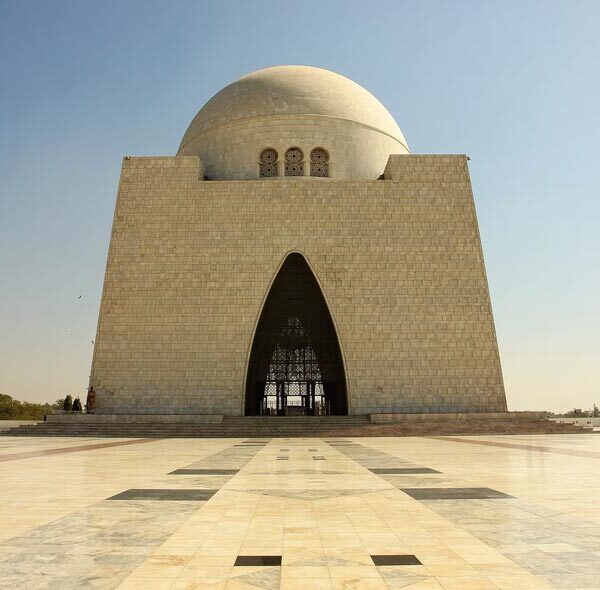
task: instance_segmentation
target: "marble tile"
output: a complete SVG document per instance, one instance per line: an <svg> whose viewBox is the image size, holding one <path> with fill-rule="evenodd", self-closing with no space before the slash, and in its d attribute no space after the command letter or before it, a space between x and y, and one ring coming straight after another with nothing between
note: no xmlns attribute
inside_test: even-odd
<svg viewBox="0 0 600 590"><path fill-rule="evenodd" d="M239 472L239 469L215 469L217 468L209 469L190 469L184 468L182 469L177 469L171 472L170 471L170 475L234 475Z"/></svg>
<svg viewBox="0 0 600 590"><path fill-rule="evenodd" d="M394 590L402 588L409 588L409 590L419 586L424 587L423 584L433 579L433 577L426 572L413 571L413 568L392 566L393 567L380 567L379 570L385 582L390 590Z"/></svg>
<svg viewBox="0 0 600 590"><path fill-rule="evenodd" d="M382 555L371 555L371 559L376 566L400 566L421 565L420 560L415 555L401 554L396 555L392 554L384 554Z"/></svg>
<svg viewBox="0 0 600 590"><path fill-rule="evenodd" d="M403 468L376 468L370 469L371 472L378 475L385 474L409 474L432 473L441 473L434 469L429 468L417 467L405 467Z"/></svg>
<svg viewBox="0 0 600 590"><path fill-rule="evenodd" d="M160 488L154 489L132 489L126 490L107 499L110 500L147 500L170 501L205 501L211 498L216 492L216 490L177 489L164 489Z"/></svg>
<svg viewBox="0 0 600 590"><path fill-rule="evenodd" d="M234 566L280 566L282 560L281 555L239 555L236 559Z"/></svg>
<svg viewBox="0 0 600 590"><path fill-rule="evenodd" d="M488 488L402 488L402 491L417 500L442 500L465 499L485 499L510 498L511 496L502 492Z"/></svg>

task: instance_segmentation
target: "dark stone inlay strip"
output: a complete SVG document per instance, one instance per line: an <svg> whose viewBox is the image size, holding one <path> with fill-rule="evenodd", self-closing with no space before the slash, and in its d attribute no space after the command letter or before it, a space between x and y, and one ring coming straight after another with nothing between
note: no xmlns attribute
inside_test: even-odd
<svg viewBox="0 0 600 590"><path fill-rule="evenodd" d="M534 451L557 454L590 458L600 458L600 452L559 448L555 447L521 444L481 440L468 439L453 437L429 436L428 438L449 442L470 444L509 448L530 451Z"/></svg>
<svg viewBox="0 0 600 590"><path fill-rule="evenodd" d="M444 500L467 499L485 499L508 498L513 498L513 496L504 493L490 488L480 487L482 488L399 488L405 493L417 500Z"/></svg>
<svg viewBox="0 0 600 590"><path fill-rule="evenodd" d="M321 456L313 456L313 460L325 460L325 457Z"/></svg>
<svg viewBox="0 0 600 590"><path fill-rule="evenodd" d="M411 555L407 554L403 555L397 554L399 555L371 555L371 559L376 566L410 565L423 565L420 561L415 555Z"/></svg>
<svg viewBox="0 0 600 590"><path fill-rule="evenodd" d="M441 473L440 471L430 468L423 468L417 467L413 468L409 467L407 468L373 468L369 470L375 474L407 474L430 473Z"/></svg>
<svg viewBox="0 0 600 590"><path fill-rule="evenodd" d="M281 566L282 556L238 556L235 561L234 566Z"/></svg>
<svg viewBox="0 0 600 590"><path fill-rule="evenodd" d="M218 490L193 489L166 489L130 489L108 498L108 500L149 500L172 501L206 501L212 497Z"/></svg>
<svg viewBox="0 0 600 590"><path fill-rule="evenodd" d="M5 454L0 456L0 462L10 461L29 458L60 454L94 450L98 449L130 445L160 441L160 438L143 438L131 440L112 442L98 443L86 445L81 445L48 449L44 450L19 452L20 453Z"/></svg>
<svg viewBox="0 0 600 590"><path fill-rule="evenodd" d="M237 469L200 469L180 468L182 469L177 469L169 473L169 475L210 475L235 475L240 471Z"/></svg>

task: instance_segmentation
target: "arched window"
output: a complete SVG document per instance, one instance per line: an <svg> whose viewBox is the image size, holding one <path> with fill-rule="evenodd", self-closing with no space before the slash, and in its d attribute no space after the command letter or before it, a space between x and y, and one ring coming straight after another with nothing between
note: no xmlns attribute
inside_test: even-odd
<svg viewBox="0 0 600 590"><path fill-rule="evenodd" d="M311 151L310 158L310 175L314 177L329 177L329 153L324 149L320 148L316 148Z"/></svg>
<svg viewBox="0 0 600 590"><path fill-rule="evenodd" d="M285 156L285 176L304 176L304 158L302 150L298 148L294 147L287 150Z"/></svg>
<svg viewBox="0 0 600 590"><path fill-rule="evenodd" d="M259 177L274 177L278 176L278 155L277 151L271 148L267 148L262 151L260 155L259 166Z"/></svg>

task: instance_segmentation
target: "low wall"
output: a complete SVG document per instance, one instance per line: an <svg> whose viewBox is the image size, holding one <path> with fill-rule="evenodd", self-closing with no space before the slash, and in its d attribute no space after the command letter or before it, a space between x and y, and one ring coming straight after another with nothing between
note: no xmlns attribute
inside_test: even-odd
<svg viewBox="0 0 600 590"><path fill-rule="evenodd" d="M496 421L507 420L517 420L522 419L527 420L536 419L534 420L545 419L547 416L546 412L530 411L524 411L522 412L499 412L479 413L475 412L469 413L414 413L396 414L390 413L370 414L370 422L375 423L416 422L449 421L492 420Z"/></svg>
<svg viewBox="0 0 600 590"><path fill-rule="evenodd" d="M46 417L46 422L67 422L71 423L75 422L89 424L102 424L151 423L187 423L210 424L217 424L221 423L223 419L223 415L211 415L207 414L203 415L169 414L89 414L65 413L63 414L51 414Z"/></svg>
<svg viewBox="0 0 600 590"><path fill-rule="evenodd" d="M600 428L600 418L588 417L552 417L548 419L557 423L572 424L586 428Z"/></svg>
<svg viewBox="0 0 600 590"><path fill-rule="evenodd" d="M34 420L0 420L0 430L5 430L23 425L35 425L40 421Z"/></svg>

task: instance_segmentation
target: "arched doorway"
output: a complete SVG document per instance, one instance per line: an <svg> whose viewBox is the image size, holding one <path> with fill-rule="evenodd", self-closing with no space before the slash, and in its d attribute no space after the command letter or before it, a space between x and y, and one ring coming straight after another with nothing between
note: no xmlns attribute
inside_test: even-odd
<svg viewBox="0 0 600 590"><path fill-rule="evenodd" d="M340 347L332 319L321 289L304 257L298 253L292 253L287 256L274 281L265 302L257 327L252 346L247 373L245 415L347 415L346 382Z"/></svg>

